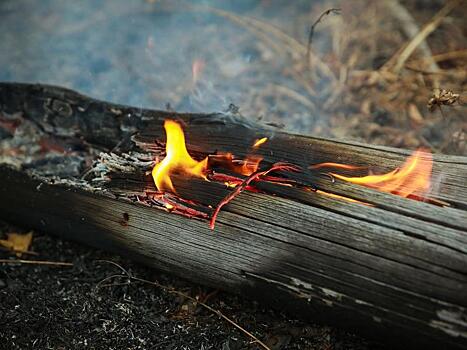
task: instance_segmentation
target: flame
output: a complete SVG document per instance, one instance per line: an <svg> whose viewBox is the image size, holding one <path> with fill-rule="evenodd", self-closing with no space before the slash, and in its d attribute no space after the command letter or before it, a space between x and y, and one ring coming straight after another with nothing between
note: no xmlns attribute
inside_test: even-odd
<svg viewBox="0 0 467 350"><path fill-rule="evenodd" d="M174 173L186 174L192 176L200 177L207 180L207 175L209 167L213 164L217 164L238 174L249 176L258 170L259 165L263 158L255 155L249 156L242 160L234 158L233 153L222 153L210 156L201 161L194 160L187 151L185 141L184 133L179 123L172 120L166 120L164 126L167 135L166 150L166 157L155 165L152 171L152 176L158 190L176 193L170 177ZM230 183L228 187L235 187L234 183ZM265 143L268 138L263 138L265 140L260 143Z"/></svg>
<svg viewBox="0 0 467 350"><path fill-rule="evenodd" d="M327 162L325 163L321 163L309 166L310 169L318 169L326 167L330 167L335 168L349 170L356 170L365 168L361 166L356 166L344 164Z"/></svg>
<svg viewBox="0 0 467 350"><path fill-rule="evenodd" d="M238 159L235 159L232 153L219 153L209 156L210 160L209 164L215 164L219 165L224 168L228 169L238 174L248 176L257 171L259 167L259 165L263 158L260 156L251 155L242 160Z"/></svg>
<svg viewBox="0 0 467 350"><path fill-rule="evenodd" d="M396 194L403 197L408 197L412 195L423 196L428 193L431 187L432 159L431 153L420 148L412 154L400 168L385 174L377 175L371 175L360 177L348 177L333 173L329 173L334 177L345 181L369 187L385 192Z"/></svg>
<svg viewBox="0 0 467 350"><path fill-rule="evenodd" d="M269 139L266 137L262 137L264 138L257 139L254 143L252 147L255 148L257 148L266 142Z"/></svg>
<svg viewBox="0 0 467 350"><path fill-rule="evenodd" d="M250 156L245 159L241 161L239 165L232 164L232 170L233 170L238 173L247 176L249 176L258 170L260 162L262 161L262 157L254 156Z"/></svg>
<svg viewBox="0 0 467 350"><path fill-rule="evenodd" d="M165 207L169 210L175 209L174 208L174 206L173 205L169 203L165 203Z"/></svg>
<svg viewBox="0 0 467 350"><path fill-rule="evenodd" d="M152 175L157 188L160 191L168 191L175 192L170 176L171 174L176 172L204 178L206 179L205 173L206 173L208 159L207 157L201 161L194 160L189 154L186 148L184 134L180 124L172 120L166 120L164 126L167 135L166 150L166 157L160 162L156 164L152 171Z"/></svg>
<svg viewBox="0 0 467 350"><path fill-rule="evenodd" d="M203 60L199 59L195 59L192 64L192 80L193 84L196 84L201 77L202 74L205 66L205 62Z"/></svg>

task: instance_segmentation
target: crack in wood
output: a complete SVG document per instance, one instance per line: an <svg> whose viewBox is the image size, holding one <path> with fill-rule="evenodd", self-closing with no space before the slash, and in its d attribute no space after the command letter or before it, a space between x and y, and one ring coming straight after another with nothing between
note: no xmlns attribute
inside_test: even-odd
<svg viewBox="0 0 467 350"><path fill-rule="evenodd" d="M185 123L189 153L199 158L227 150L242 159L251 151L251 143L262 136L271 138L257 150L265 167L278 161L288 161L304 168L312 164L331 161L364 166L383 172L398 167L409 153L405 150L294 135L259 125L234 114L192 114L145 110L98 101L65 89L40 85L0 83L0 112L2 116L21 115L37 137L56 138L72 147L72 156L86 164L77 178L72 170L67 176L55 176L39 170L44 153L31 153L30 159L9 157L18 163L16 169L0 166L0 209L3 216L19 223L29 222L31 226L130 256L146 264L197 282L238 292L263 300L309 319L347 326L348 314L352 314L352 324L371 336L382 336L405 345L416 338L416 346L436 344L456 348L465 348L467 271L467 188L467 158L434 155L434 176L439 178L439 191L434 198L449 202L455 208L443 208L340 182L333 182L309 170L288 177L299 183L373 204L375 208L318 195L300 188L279 186L265 182L255 183L256 188L274 196L257 193L243 193L222 210L215 232L210 231L205 221L193 220L155 208L163 203L135 203L136 198L148 198L155 189L149 174L157 155L164 156L163 120L172 117ZM204 208L206 214L229 190L217 183L180 179L173 181L181 197L194 201L193 208ZM50 161L50 165L72 157L67 154ZM104 151L98 163L98 151ZM9 133L4 133L8 138L17 137Z"/></svg>

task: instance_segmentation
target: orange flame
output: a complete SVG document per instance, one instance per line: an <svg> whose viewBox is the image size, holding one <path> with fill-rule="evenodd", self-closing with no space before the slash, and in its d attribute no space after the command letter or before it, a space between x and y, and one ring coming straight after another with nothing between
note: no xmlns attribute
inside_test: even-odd
<svg viewBox="0 0 467 350"><path fill-rule="evenodd" d="M243 175L249 176L258 170L260 162L261 162L263 158L258 156L251 156L247 158L246 158L241 165L236 167L234 170L238 173L242 174Z"/></svg>
<svg viewBox="0 0 467 350"><path fill-rule="evenodd" d="M329 173L334 177L342 180L380 190L380 191L392 193L404 197L408 197L415 194L423 197L431 189L432 158L431 153L420 148L412 154L400 168L385 174L379 175L371 175L360 177L348 177L333 173Z"/></svg>
<svg viewBox="0 0 467 350"><path fill-rule="evenodd" d="M160 162L156 164L152 171L152 175L157 188L160 191L168 191L175 192L170 176L173 173L177 172L199 177L206 178L205 174L207 167L208 157L201 161L194 160L189 154L186 148L184 134L180 124L172 120L166 120L164 126L167 135L166 150L166 157Z"/></svg>
<svg viewBox="0 0 467 350"><path fill-rule="evenodd" d="M263 158L259 156L249 156L242 160L234 159L233 153L220 153L210 158L220 163L224 167L236 173L248 176L257 171L259 167L259 165Z"/></svg>

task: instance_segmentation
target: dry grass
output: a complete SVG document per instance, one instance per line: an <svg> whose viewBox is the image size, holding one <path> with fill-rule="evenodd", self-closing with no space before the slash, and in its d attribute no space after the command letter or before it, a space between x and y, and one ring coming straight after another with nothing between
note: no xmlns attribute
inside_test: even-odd
<svg viewBox="0 0 467 350"><path fill-rule="evenodd" d="M175 108L179 106L184 96L190 96L193 105L200 110L210 110L218 101L232 100L241 107L241 114L276 124L284 124L289 130L321 136L351 139L397 147L416 148L422 146L437 152L452 154L466 154L466 126L464 101L467 81L467 61L464 18L460 11L464 1L450 0L445 6L429 5L417 5L417 1L360 1L339 3L324 1L303 11L303 6L279 5L266 1L254 11L242 15L229 11L205 7L190 7L183 10L214 15L223 20L223 26L205 27L207 33L196 33L206 38L206 51L199 53L206 63L206 69L195 85L187 78L172 89L157 88L155 98L172 101ZM340 7L340 15L325 16L315 28L312 49L307 53L307 31L323 12L334 7ZM243 50L255 50L258 58L246 64L242 61L238 69L239 53ZM458 97L451 103L433 103L443 90ZM150 81L155 87L162 82ZM265 15L275 11L280 15Z"/></svg>

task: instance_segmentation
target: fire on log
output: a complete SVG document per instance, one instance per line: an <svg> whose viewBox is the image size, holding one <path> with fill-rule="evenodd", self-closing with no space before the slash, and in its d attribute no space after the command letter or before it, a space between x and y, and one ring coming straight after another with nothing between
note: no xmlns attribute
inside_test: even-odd
<svg viewBox="0 0 467 350"><path fill-rule="evenodd" d="M244 294L305 318L349 328L386 342L421 347L465 348L467 333L467 192L467 158L434 154L432 158L422 151L414 153L398 149L292 135L256 124L232 113L195 115L139 109L94 100L69 90L51 86L2 83L0 87L0 124L10 135L2 139L0 178L0 210L5 219L130 256L148 265L200 283ZM430 193L426 179L413 187L415 175L425 175L429 169ZM166 129L178 132L173 139L166 135ZM187 145L174 151L169 147L172 142L179 147Z"/></svg>

